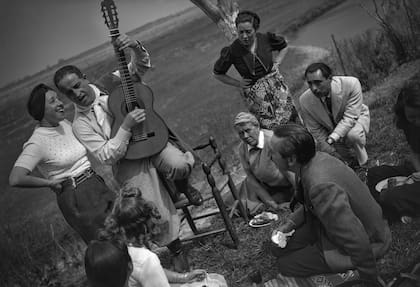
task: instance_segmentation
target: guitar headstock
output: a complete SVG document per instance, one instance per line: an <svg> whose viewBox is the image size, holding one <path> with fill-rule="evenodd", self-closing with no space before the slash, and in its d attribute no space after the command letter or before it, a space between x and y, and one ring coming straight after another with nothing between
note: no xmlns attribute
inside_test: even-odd
<svg viewBox="0 0 420 287"><path fill-rule="evenodd" d="M112 33L112 30L118 29L118 22L119 22L118 18L117 9L115 4L113 0L103 0L101 3L101 8L105 22L108 28Z"/></svg>

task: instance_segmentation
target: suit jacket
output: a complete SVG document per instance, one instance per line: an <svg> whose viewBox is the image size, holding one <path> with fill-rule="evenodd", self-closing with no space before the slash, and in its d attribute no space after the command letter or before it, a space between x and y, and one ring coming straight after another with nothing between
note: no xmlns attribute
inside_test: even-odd
<svg viewBox="0 0 420 287"><path fill-rule="evenodd" d="M271 159L268 143L273 135L273 131L264 129L260 129L264 136L264 144L262 149L258 148L254 148L254 157L250 160L250 153L248 144L241 141L239 148L239 157L242 165L247 175L255 178L259 183L272 187L283 185L284 177L283 173L278 168L274 162Z"/></svg>
<svg viewBox="0 0 420 287"><path fill-rule="evenodd" d="M303 166L297 178L300 178L298 194L303 205L292 213L290 219L298 226L305 223L310 224L321 245L326 262L333 271L338 272L355 268L364 274L377 275L375 258L384 255L391 243L391 233L386 221L382 218L382 210L372 196L367 187L352 170L339 160L323 152L317 152L314 158L307 164Z"/></svg>
<svg viewBox="0 0 420 287"><path fill-rule="evenodd" d="M334 151L333 147L326 143L326 139L330 134L334 133L343 139L352 128L358 121L362 125L366 133L369 131L370 118L369 114L369 110L367 106L363 104L363 99L361 87L359 80L355 77L343 76L333 76L331 83L331 91L332 115L335 122L332 122L327 110L319 98L314 95L310 89L306 90L299 99L301 110L301 114L305 125L317 141L318 146L321 151L332 152Z"/></svg>

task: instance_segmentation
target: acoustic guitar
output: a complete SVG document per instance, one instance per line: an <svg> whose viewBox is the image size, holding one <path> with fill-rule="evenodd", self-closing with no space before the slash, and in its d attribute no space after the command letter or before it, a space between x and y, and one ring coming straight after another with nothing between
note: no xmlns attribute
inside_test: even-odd
<svg viewBox="0 0 420 287"><path fill-rule="evenodd" d="M154 100L153 93L150 87L142 83L133 81L128 68L126 57L124 51L120 51L114 44L114 50L119 62L119 69L121 80L121 85L109 93L108 105L110 110L114 116L114 120L111 126L111 137L114 137L128 113L136 108L144 109L146 113L146 120L131 129L132 134L125 157L127 159L139 159L151 156L160 152L167 144L169 135L168 128L162 118L154 111L153 104ZM113 0L103 0L101 3L101 8L105 22L110 32L112 40L119 37L117 10Z"/></svg>

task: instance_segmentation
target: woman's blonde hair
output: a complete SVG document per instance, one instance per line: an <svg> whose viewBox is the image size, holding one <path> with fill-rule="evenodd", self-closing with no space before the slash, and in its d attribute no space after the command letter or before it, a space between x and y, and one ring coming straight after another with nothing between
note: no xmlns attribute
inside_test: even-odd
<svg viewBox="0 0 420 287"><path fill-rule="evenodd" d="M148 247L151 240L159 233L158 222L161 217L153 203L147 201L142 197L140 189L135 187L124 186L120 191L111 213L105 220L105 227L100 234L100 238L114 238L121 239L127 242L142 246L144 245Z"/></svg>

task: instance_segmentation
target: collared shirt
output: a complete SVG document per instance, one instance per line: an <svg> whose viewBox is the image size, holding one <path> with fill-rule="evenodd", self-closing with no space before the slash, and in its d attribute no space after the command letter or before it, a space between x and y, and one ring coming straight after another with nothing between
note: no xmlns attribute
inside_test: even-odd
<svg viewBox="0 0 420 287"><path fill-rule="evenodd" d="M112 165L114 164L125 155L129 141L131 137L131 132L125 130L120 127L114 137L110 139L110 134L107 134L109 129L104 129L103 124L101 125L91 107L85 108L76 105L76 111L73 123L73 129L74 133L79 140L86 148L100 163L105 164ZM151 67L149 54L141 44L136 50L129 65L129 70L132 76L140 81L147 69ZM102 106L106 114L104 120L106 125L110 125L112 122L112 117L110 113L106 112L108 108L106 100L102 105ZM98 87L92 84L91 85L96 95L96 99L94 103L97 102L101 92ZM119 75L114 72L112 77L116 77Z"/></svg>
<svg viewBox="0 0 420 287"><path fill-rule="evenodd" d="M267 145L263 144L272 137L273 132L270 130L261 129L258 143L256 147L249 149L249 145L242 142L239 148L239 155L241 163L247 175L253 176L259 181L267 185L272 187L279 186L284 184L284 174L280 171L276 165L271 159L269 152L269 148Z"/></svg>
<svg viewBox="0 0 420 287"><path fill-rule="evenodd" d="M249 151L254 148L263 149L264 147L264 135L263 131L260 130L259 135L258 141L256 146L252 146L248 144L247 143L248 151Z"/></svg>

